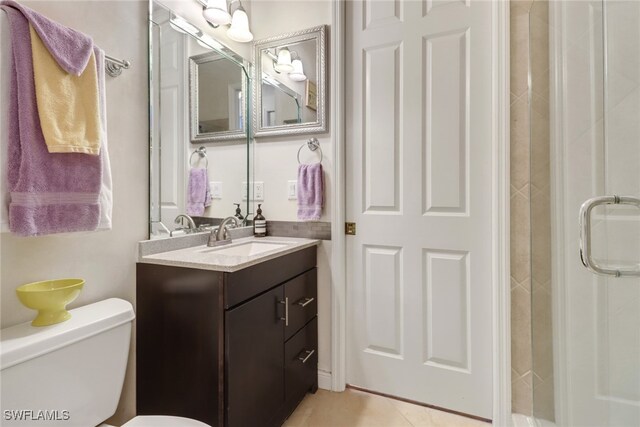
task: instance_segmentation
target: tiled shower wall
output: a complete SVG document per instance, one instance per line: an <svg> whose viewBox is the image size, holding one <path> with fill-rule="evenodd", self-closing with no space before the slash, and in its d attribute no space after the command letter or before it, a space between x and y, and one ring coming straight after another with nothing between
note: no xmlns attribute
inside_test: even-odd
<svg viewBox="0 0 640 427"><path fill-rule="evenodd" d="M549 91L548 0L511 0L511 242L512 412L553 420L553 378L551 338L550 252L549 121ZM529 94L529 60L531 60L531 93Z"/></svg>

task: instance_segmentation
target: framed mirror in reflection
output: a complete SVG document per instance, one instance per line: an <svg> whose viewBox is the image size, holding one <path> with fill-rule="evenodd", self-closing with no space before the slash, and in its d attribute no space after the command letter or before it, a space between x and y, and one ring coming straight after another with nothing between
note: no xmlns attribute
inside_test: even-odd
<svg viewBox="0 0 640 427"><path fill-rule="evenodd" d="M150 106L151 110L150 137L150 238L161 238L193 231L194 226L202 230L218 225L224 217L235 216L237 207L245 218L249 209L247 182L251 182L248 127L246 118L250 117L247 106L250 70L248 61L218 42L209 34L159 3L152 2L150 25ZM194 224L186 218L185 214L193 218Z"/></svg>
<svg viewBox="0 0 640 427"><path fill-rule="evenodd" d="M189 58L189 76L191 142L196 143L235 140L242 141L246 136L246 78L243 67L239 67L237 63L214 51L209 51Z"/></svg>
<svg viewBox="0 0 640 427"><path fill-rule="evenodd" d="M253 117L255 137L268 136L319 133L326 132L326 65L325 50L326 26L320 26L298 32L286 34L255 42L253 55L256 74L262 78L255 78L253 91L254 101Z"/></svg>

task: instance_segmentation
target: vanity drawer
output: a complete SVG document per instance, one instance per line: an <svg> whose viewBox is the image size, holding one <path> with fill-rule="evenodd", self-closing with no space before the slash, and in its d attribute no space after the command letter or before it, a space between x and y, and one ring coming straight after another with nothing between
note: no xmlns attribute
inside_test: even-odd
<svg viewBox="0 0 640 427"><path fill-rule="evenodd" d="M318 361L317 338L317 317L315 317L302 329L295 334L285 345L285 412L288 417L308 391L315 392L317 389L317 367Z"/></svg>
<svg viewBox="0 0 640 427"><path fill-rule="evenodd" d="M288 304L288 324L285 328L285 341L289 339L314 317L317 315L317 267L289 281L284 284L284 291L285 299Z"/></svg>
<svg viewBox="0 0 640 427"><path fill-rule="evenodd" d="M316 247L313 246L263 262L257 264L232 273L224 273L224 308L228 309L241 303L306 271L316 267Z"/></svg>

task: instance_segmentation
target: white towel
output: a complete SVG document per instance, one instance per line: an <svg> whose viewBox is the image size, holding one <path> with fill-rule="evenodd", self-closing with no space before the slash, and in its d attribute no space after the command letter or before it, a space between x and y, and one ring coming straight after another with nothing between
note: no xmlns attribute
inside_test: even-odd
<svg viewBox="0 0 640 427"><path fill-rule="evenodd" d="M104 51L96 46L94 46L94 50L98 77L98 86L100 97L100 114L102 126L101 148L102 160L102 182L99 200L100 208L100 220L97 230L110 230L112 227L112 211L113 207L112 180L108 150L106 102L105 73L105 55Z"/></svg>

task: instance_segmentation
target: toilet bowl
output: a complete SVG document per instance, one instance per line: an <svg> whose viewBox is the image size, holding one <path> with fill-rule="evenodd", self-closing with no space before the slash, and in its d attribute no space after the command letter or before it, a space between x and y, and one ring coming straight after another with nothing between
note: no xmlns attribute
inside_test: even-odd
<svg viewBox="0 0 640 427"><path fill-rule="evenodd" d="M45 327L34 327L28 322L0 330L0 376L2 387L0 395L0 406L3 426L76 426L80 427L95 426L108 427L103 422L115 413L122 389L128 357L132 322L135 317L133 308L129 302L116 298L112 298L69 311L73 317L65 322ZM206 424L192 419L173 416L136 416L122 427L210 427Z"/></svg>

